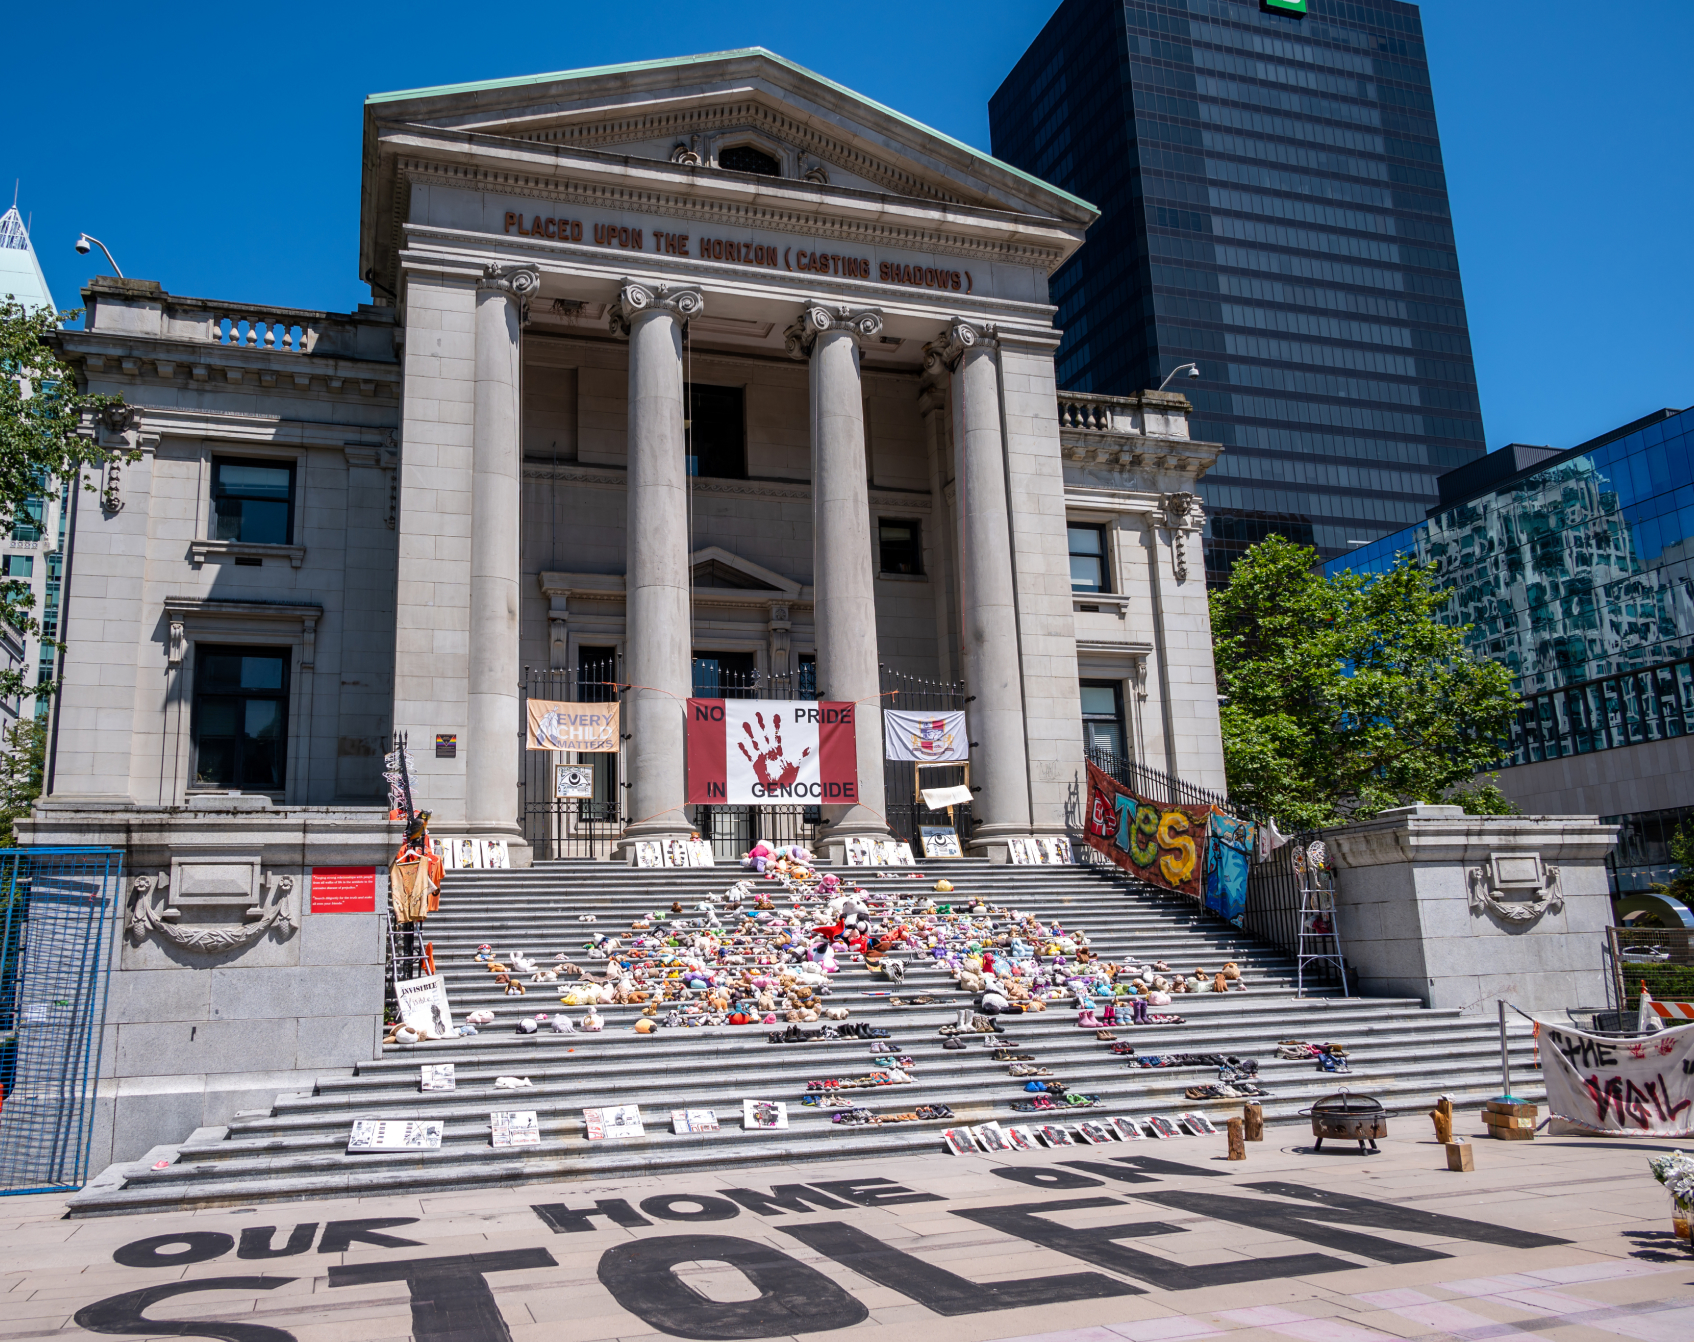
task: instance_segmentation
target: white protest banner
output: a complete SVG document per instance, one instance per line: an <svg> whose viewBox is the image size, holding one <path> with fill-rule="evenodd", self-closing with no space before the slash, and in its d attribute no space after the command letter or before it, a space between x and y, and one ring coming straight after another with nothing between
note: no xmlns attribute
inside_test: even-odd
<svg viewBox="0 0 1694 1342"><path fill-rule="evenodd" d="M909 712L884 709L885 758L894 761L961 762L969 758L969 745L964 712Z"/></svg>
<svg viewBox="0 0 1694 1342"><path fill-rule="evenodd" d="M1624 1039L1598 1037L1541 1021L1543 1073L1552 1115L1602 1134L1672 1137L1694 1136L1694 1024L1670 1028L1644 1038Z"/></svg>

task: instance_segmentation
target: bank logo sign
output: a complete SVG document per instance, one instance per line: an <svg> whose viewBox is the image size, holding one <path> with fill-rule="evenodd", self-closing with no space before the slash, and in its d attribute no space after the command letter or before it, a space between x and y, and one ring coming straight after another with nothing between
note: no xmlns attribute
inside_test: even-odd
<svg viewBox="0 0 1694 1342"><path fill-rule="evenodd" d="M1308 11L1308 0L1262 0L1264 8L1268 11L1305 15Z"/></svg>

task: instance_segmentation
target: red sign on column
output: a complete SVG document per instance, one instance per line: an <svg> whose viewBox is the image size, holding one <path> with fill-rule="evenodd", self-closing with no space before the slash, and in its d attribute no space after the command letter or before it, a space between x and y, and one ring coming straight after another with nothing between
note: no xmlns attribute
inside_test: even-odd
<svg viewBox="0 0 1694 1342"><path fill-rule="evenodd" d="M311 913L367 913L375 911L375 867L315 867L311 869Z"/></svg>

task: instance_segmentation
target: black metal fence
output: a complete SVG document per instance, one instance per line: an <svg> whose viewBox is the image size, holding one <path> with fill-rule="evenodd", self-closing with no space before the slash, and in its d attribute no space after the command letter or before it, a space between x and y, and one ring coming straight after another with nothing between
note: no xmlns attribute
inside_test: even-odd
<svg viewBox="0 0 1694 1342"><path fill-rule="evenodd" d="M85 1182L115 922L122 905L122 851L93 848L0 849L0 1090L0 1194L66 1191Z"/></svg>
<svg viewBox="0 0 1694 1342"><path fill-rule="evenodd" d="M962 852L968 844L974 827L972 808L968 803L941 809L931 809L922 800L921 791L962 786L968 781L969 771L965 765L920 765L916 762L884 760L885 812L892 835L898 840L912 843L914 853L922 857L921 832L925 827L951 827L957 831ZM881 668L881 708L909 712L949 712L967 709L968 698L963 683L927 680L885 666Z"/></svg>
<svg viewBox="0 0 1694 1342"><path fill-rule="evenodd" d="M531 845L536 860L607 858L624 827L618 754L529 750L523 747L529 699L582 703L619 700L615 661L585 663L572 671L526 668L520 688L520 814L525 840Z"/></svg>
<svg viewBox="0 0 1694 1342"><path fill-rule="evenodd" d="M1254 818L1251 813L1222 794L1210 791L1140 762L1101 748L1089 748L1086 753L1090 762L1112 777L1123 786L1149 801L1175 805L1211 806L1237 817Z"/></svg>
<svg viewBox="0 0 1694 1342"><path fill-rule="evenodd" d="M1608 1006L1615 1010L1632 1012L1638 1009L1642 986L1657 1001L1694 1002L1694 930L1683 928L1632 928L1608 927L1601 950L1608 994Z"/></svg>

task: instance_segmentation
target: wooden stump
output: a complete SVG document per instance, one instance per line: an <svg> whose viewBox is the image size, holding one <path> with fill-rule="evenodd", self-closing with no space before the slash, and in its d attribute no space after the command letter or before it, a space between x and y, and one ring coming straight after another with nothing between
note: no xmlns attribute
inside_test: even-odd
<svg viewBox="0 0 1694 1342"><path fill-rule="evenodd" d="M1244 1119L1232 1118L1227 1121L1228 1143L1228 1159L1233 1161L1246 1159L1244 1128Z"/></svg>
<svg viewBox="0 0 1694 1342"><path fill-rule="evenodd" d="M1439 1108L1431 1111L1430 1115L1434 1126L1436 1141L1444 1145L1452 1143L1452 1119L1450 1113L1443 1113Z"/></svg>
<svg viewBox="0 0 1694 1342"><path fill-rule="evenodd" d="M1263 1140L1264 1134L1264 1122L1261 1104L1256 1103L1249 1103L1244 1107L1245 1140L1257 1142Z"/></svg>
<svg viewBox="0 0 1694 1342"><path fill-rule="evenodd" d="M1445 1146L1449 1171L1460 1172L1470 1172L1474 1170L1473 1149L1471 1143L1461 1143L1447 1142Z"/></svg>

